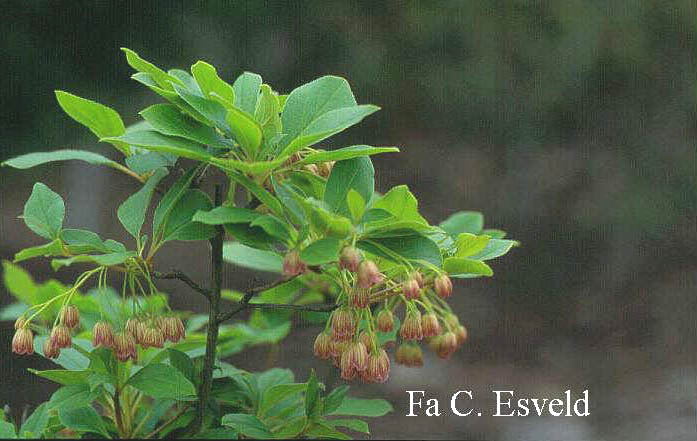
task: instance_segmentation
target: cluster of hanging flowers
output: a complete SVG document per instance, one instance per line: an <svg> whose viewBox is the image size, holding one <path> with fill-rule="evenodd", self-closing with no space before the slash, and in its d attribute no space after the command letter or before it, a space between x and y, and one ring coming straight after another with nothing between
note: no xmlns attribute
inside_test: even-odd
<svg viewBox="0 0 697 441"><path fill-rule="evenodd" d="M137 360L137 344L144 349L150 347L163 348L166 340L175 343L185 338L185 328L181 319L174 316L138 316L128 319L123 330L116 332L111 324L103 320L98 321L94 326L92 332L92 342L94 347L102 347L111 348L118 359L123 362L130 359ZM80 325L80 314L78 308L73 305L67 305L62 307L56 321L43 345L43 353L46 358L56 359L60 354L61 349L70 347L72 343L72 334ZM21 355L31 355L34 351L33 335L30 325L30 321L21 316L15 323L15 334L12 341L12 352Z"/></svg>
<svg viewBox="0 0 697 441"><path fill-rule="evenodd" d="M361 252L354 247L348 246L341 251L338 264L341 278L345 283L342 291L337 300L339 307L334 310L324 329L314 340L313 354L320 359L329 360L341 371L341 377L348 381L358 378L365 382L383 383L389 378L390 360L385 348L379 344L379 333L395 332L395 312L403 305L404 315L397 333L401 341L394 354L394 361L405 366L418 367L423 366L423 355L420 343L425 343L440 358L447 359L467 340L467 331L450 309L445 300L452 295L453 286L449 277L443 273L432 272L424 274L419 270L413 270L407 274L399 274L391 278L380 272L375 262L363 258ZM294 250L286 255L283 267L285 275L298 275L307 269Z"/></svg>

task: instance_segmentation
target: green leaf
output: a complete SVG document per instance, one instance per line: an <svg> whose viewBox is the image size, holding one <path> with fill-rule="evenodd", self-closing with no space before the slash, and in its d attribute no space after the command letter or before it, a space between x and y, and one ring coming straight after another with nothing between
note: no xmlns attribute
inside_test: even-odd
<svg viewBox="0 0 697 441"><path fill-rule="evenodd" d="M140 240L140 233L150 201L157 185L163 177L167 175L168 171L164 168L160 168L150 177L140 190L132 195L120 205L117 211L117 216L119 220L124 227L136 240Z"/></svg>
<svg viewBox="0 0 697 441"><path fill-rule="evenodd" d="M105 138L101 140L106 141L112 140L121 141L143 148L150 151L173 154L179 157L183 157L200 161L209 161L213 156L201 144L182 138L164 135L154 130L141 130L127 133L119 137Z"/></svg>
<svg viewBox="0 0 697 441"><path fill-rule="evenodd" d="M309 126L317 119L326 113L339 108L356 106L357 104L349 85L345 79L334 76L324 76L293 90L289 95L285 103L281 117L283 132L288 135L282 142L280 147L284 148L299 136Z"/></svg>
<svg viewBox="0 0 697 441"><path fill-rule="evenodd" d="M307 383L289 383L287 384L281 384L270 387L264 392L258 414L263 415L267 413L272 408L277 404L290 397L301 393L307 389Z"/></svg>
<svg viewBox="0 0 697 441"><path fill-rule="evenodd" d="M244 187L251 192L265 205L270 209L272 213L279 217L283 217L283 208L280 202L268 191L260 185L246 176L238 172L230 172L229 175L233 180Z"/></svg>
<svg viewBox="0 0 697 441"><path fill-rule="evenodd" d="M463 276L461 275L476 276L493 276L493 270L485 263L481 261L466 258L454 257L450 257L445 259L443 267L447 273L453 276Z"/></svg>
<svg viewBox="0 0 697 441"><path fill-rule="evenodd" d="M198 211L194 216L192 220L209 225L237 224L238 223L249 223L262 215L256 211L245 208L236 207L218 206L209 211Z"/></svg>
<svg viewBox="0 0 697 441"><path fill-rule="evenodd" d="M469 211L461 211L450 216L438 225L455 239L460 233L469 233L477 235L480 234L483 228L484 221L482 213Z"/></svg>
<svg viewBox="0 0 697 441"><path fill-rule="evenodd" d="M274 436L265 425L265 424L254 415L237 413L235 414L228 414L223 416L221 422L222 425L231 427L241 434L254 439L272 439Z"/></svg>
<svg viewBox="0 0 697 441"><path fill-rule="evenodd" d="M261 94L255 112L254 117L263 131L263 137L266 141L267 147L271 140L280 133L282 129L280 117L280 107L278 99L276 95L268 85L265 84L261 86Z"/></svg>
<svg viewBox="0 0 697 441"><path fill-rule="evenodd" d="M3 273L4 284L7 289L15 298L28 305L33 305L38 287L34 282L29 273L19 266L17 266L6 260L2 262L3 266L4 274Z"/></svg>
<svg viewBox="0 0 697 441"><path fill-rule="evenodd" d="M455 243L456 243L456 250L455 257L469 257L484 250L491 237L484 235L479 236L469 233L462 233L457 236Z"/></svg>
<svg viewBox="0 0 697 441"><path fill-rule="evenodd" d="M304 200L298 198L298 200L304 208L306 212L313 230L320 234L336 238L343 239L350 234L352 226L350 220L345 217L333 213L324 208L327 205L310 197Z"/></svg>
<svg viewBox="0 0 697 441"><path fill-rule="evenodd" d="M277 439L295 439L302 433L305 428L307 424L307 418L304 416L298 416L286 422L280 427L274 431L274 434Z"/></svg>
<svg viewBox="0 0 697 441"><path fill-rule="evenodd" d="M314 422L304 434L307 438L332 439L349 440L352 438L347 435L343 433L338 431L331 425L329 421L324 420L319 420Z"/></svg>
<svg viewBox="0 0 697 441"><path fill-rule="evenodd" d="M65 212L65 207L64 202L61 196L51 190L43 183L37 182L34 186L31 194L24 207L23 217L27 227L37 234L47 239L57 239L64 220Z"/></svg>
<svg viewBox="0 0 697 441"><path fill-rule="evenodd" d="M324 193L324 200L328 205L332 211L347 217L350 216L347 199L348 191L353 189L360 194L364 201L370 201L374 190L374 169L371 160L367 157L360 157L337 162L333 167L332 171L328 179Z"/></svg>
<svg viewBox="0 0 697 441"><path fill-rule="evenodd" d="M243 245L237 242L226 242L223 247L223 259L227 262L243 267L263 271L281 273L282 267L282 258L278 255L272 252L260 250Z"/></svg>
<svg viewBox="0 0 697 441"><path fill-rule="evenodd" d="M126 165L133 171L139 174L144 174L149 173L161 167L171 167L176 163L177 157L171 154L154 152L148 152L141 154L133 154L125 159Z"/></svg>
<svg viewBox="0 0 697 441"><path fill-rule="evenodd" d="M330 413L332 415L348 415L368 417L380 417L392 411L393 409L392 405L388 402L382 399L363 399L350 397L346 397L336 410Z"/></svg>
<svg viewBox="0 0 697 441"><path fill-rule="evenodd" d="M147 73L157 84L161 88L168 91L173 91L174 89L172 83L183 85L179 79L170 75L161 69L149 62L143 59L135 52L127 48L120 48L126 55L128 64L134 69L139 72Z"/></svg>
<svg viewBox="0 0 697 441"><path fill-rule="evenodd" d="M103 165L119 169L121 165L101 155L87 151L66 149L47 152L38 152L22 155L2 162L2 166L9 166L18 169L27 169L39 165L51 162L73 160L80 160L95 165Z"/></svg>
<svg viewBox="0 0 697 441"><path fill-rule="evenodd" d="M471 256L471 259L480 260L490 260L504 255L514 247L520 245L519 241L499 239L490 239L483 250Z"/></svg>
<svg viewBox="0 0 697 441"><path fill-rule="evenodd" d="M236 139L249 158L255 157L261 143L262 137L262 129L252 116L234 107L232 107L227 110L226 120L232 131Z"/></svg>
<svg viewBox="0 0 697 441"><path fill-rule="evenodd" d="M334 426L337 427L343 427L359 432L363 433L368 434L370 433L368 424L362 420L356 419L333 419L328 421Z"/></svg>
<svg viewBox="0 0 697 441"><path fill-rule="evenodd" d="M76 338L73 338L73 347L61 349L59 357L55 359L50 359L50 361L59 365L68 370L81 371L87 369L90 363L89 357L88 358L75 348L75 346L79 346L83 348L91 348L91 344L89 341ZM43 345L48 336L37 336L34 340L34 348L35 352L44 357L43 349Z"/></svg>
<svg viewBox="0 0 697 441"><path fill-rule="evenodd" d="M228 147L215 132L215 129L204 125L181 112L176 106L169 104L156 104L145 109L139 113L145 120L149 122L154 129L165 135L181 137L204 145L208 145L220 148L226 148Z"/></svg>
<svg viewBox="0 0 697 441"><path fill-rule="evenodd" d="M399 263L402 263L393 255L395 254L404 259L415 261L424 260L440 268L442 264L442 259L439 247L435 242L428 238L412 232L406 235L391 237L364 239L357 242L358 247L377 255Z"/></svg>
<svg viewBox="0 0 697 441"><path fill-rule="evenodd" d="M170 69L167 73L172 76L178 79L182 84L186 88L190 91L198 95L203 95L202 90L197 82L196 82L194 77L186 71L179 69Z"/></svg>
<svg viewBox="0 0 697 441"><path fill-rule="evenodd" d="M249 225L253 227L260 227L269 235L286 243L290 243L295 234L287 224L279 219L271 215L262 215L255 218Z"/></svg>
<svg viewBox="0 0 697 441"><path fill-rule="evenodd" d="M235 106L248 114L254 114L257 105L257 101L259 97L259 93L262 82L261 76L257 74L249 72L244 72L234 82L233 87L235 94Z"/></svg>
<svg viewBox="0 0 697 441"><path fill-rule="evenodd" d="M89 406L97 397L97 393L90 391L90 389L86 382L84 383L63 386L54 393L48 403L50 409L71 409Z"/></svg>
<svg viewBox="0 0 697 441"><path fill-rule="evenodd" d="M337 261L342 242L334 238L323 238L312 243L300 252L300 257L302 261L309 265L319 265Z"/></svg>
<svg viewBox="0 0 697 441"><path fill-rule="evenodd" d="M70 409L60 408L58 414L61 423L66 427L76 431L96 433L102 435L107 438L111 438L104 424L102 417L91 407L86 406L84 407L72 408Z"/></svg>
<svg viewBox="0 0 697 441"><path fill-rule="evenodd" d="M418 213L418 201L410 191L406 185L400 185L391 189L383 196L373 203L371 208L376 209L381 209L386 211L393 215L397 220L404 221L410 221L425 225L429 223ZM388 221L393 223L393 220Z"/></svg>
<svg viewBox="0 0 697 441"><path fill-rule="evenodd" d="M309 418L313 418L321 414L322 401L320 399L320 390L314 370L312 368L310 378L307 384L307 390L305 396L305 415Z"/></svg>
<svg viewBox="0 0 697 441"><path fill-rule="evenodd" d="M0 438L5 439L17 439L17 434L15 433L15 429L14 425L10 422L0 419Z"/></svg>
<svg viewBox="0 0 697 441"><path fill-rule="evenodd" d="M61 239L57 239L47 244L23 249L15 254L14 259L14 264L32 258L41 256L45 257L50 256L56 256L63 255L63 249Z"/></svg>
<svg viewBox="0 0 697 441"><path fill-rule="evenodd" d="M77 371L60 369L54 370L48 370L40 371L32 369L28 370L36 375L50 380L63 385L74 385L85 384L89 375L89 371Z"/></svg>
<svg viewBox="0 0 697 441"><path fill-rule="evenodd" d="M193 362L189 356L183 352L179 351L175 349L169 348L168 351L169 356L170 364L182 373L188 380L194 381L195 370Z"/></svg>
<svg viewBox="0 0 697 441"><path fill-rule="evenodd" d="M352 218L355 224L361 219L364 213L365 209L365 202L362 196L354 189L350 189L347 195L347 204Z"/></svg>
<svg viewBox="0 0 697 441"><path fill-rule="evenodd" d="M19 432L23 438L40 438L44 431L48 425L49 418L48 403L44 402L38 406L30 416L23 423ZM0 432L0 437L4 437L3 436Z"/></svg>
<svg viewBox="0 0 697 441"><path fill-rule="evenodd" d="M79 97L63 91L57 90L55 93L59 104L66 113L76 121L90 129L99 139L110 137L117 137L125 133L125 127L118 113L112 109L96 102ZM108 141L127 156L131 153L128 145L118 141Z"/></svg>
<svg viewBox="0 0 697 441"><path fill-rule="evenodd" d="M504 231L499 229L485 229L480 233L483 235L487 235L495 239L502 239L508 234Z"/></svg>
<svg viewBox="0 0 697 441"><path fill-rule="evenodd" d="M136 256L136 253L131 251L124 252L115 252L98 255L80 255L62 259L52 259L51 264L52 268L56 271L63 267L69 266L75 263L93 263L102 266L111 266L120 264L132 257Z"/></svg>
<svg viewBox="0 0 697 441"><path fill-rule="evenodd" d="M285 156L289 156L298 151L304 148L315 144L359 122L367 116L379 110L379 107L372 105L354 105L328 111L320 116L305 127L285 148L282 153Z"/></svg>
<svg viewBox="0 0 697 441"><path fill-rule="evenodd" d="M337 409L344 400L349 389L349 386L343 385L332 390L327 396L324 400L324 404L323 409L325 415L329 414Z"/></svg>
<svg viewBox="0 0 697 441"><path fill-rule="evenodd" d="M208 225L192 221L194 214L198 211L209 211L213 206L213 204L205 193L197 189L189 189L183 195L171 211L166 220L163 231L163 241L179 240L184 241L207 240L214 236L216 233L215 227Z"/></svg>
<svg viewBox="0 0 697 441"><path fill-rule="evenodd" d="M190 169L172 185L159 202L155 210L153 217L153 236L155 240L159 239L163 223L174 207L184 195L191 185L191 183L198 172L201 166Z"/></svg>
<svg viewBox="0 0 697 441"><path fill-rule="evenodd" d="M352 146L328 151L320 151L312 153L306 156L295 164L299 166L308 164L319 163L330 161L338 161L350 159L363 156L368 156L382 153L399 152L399 149L395 147L374 147L366 145L356 145Z"/></svg>
<svg viewBox="0 0 697 441"><path fill-rule="evenodd" d="M235 102L235 93L233 87L219 77L215 68L211 65L203 61L199 61L190 67L193 76L200 87L201 90L205 96L210 96L211 93L215 93L227 101L232 104Z"/></svg>
<svg viewBox="0 0 697 441"><path fill-rule="evenodd" d="M179 400L188 399L196 394L196 390L193 384L180 371L173 367L162 363L154 363L146 366L140 370L128 380L127 384L156 399L164 399L169 398Z"/></svg>

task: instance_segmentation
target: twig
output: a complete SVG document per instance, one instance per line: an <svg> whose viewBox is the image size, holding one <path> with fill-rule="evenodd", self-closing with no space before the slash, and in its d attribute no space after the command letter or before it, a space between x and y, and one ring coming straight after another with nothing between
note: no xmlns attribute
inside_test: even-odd
<svg viewBox="0 0 697 441"><path fill-rule="evenodd" d="M145 436L144 438L148 439L151 438L156 435L161 431L172 423L178 418L185 412L188 410L189 406L184 406L183 408L172 417L164 423L158 428L157 428Z"/></svg>
<svg viewBox="0 0 697 441"><path fill-rule="evenodd" d="M162 273L156 271L152 273L155 278L166 280L167 279L176 279L182 281L195 291L196 291L205 297L210 299L211 295L211 290L202 287L195 282L188 276L180 270L173 270L168 273Z"/></svg>

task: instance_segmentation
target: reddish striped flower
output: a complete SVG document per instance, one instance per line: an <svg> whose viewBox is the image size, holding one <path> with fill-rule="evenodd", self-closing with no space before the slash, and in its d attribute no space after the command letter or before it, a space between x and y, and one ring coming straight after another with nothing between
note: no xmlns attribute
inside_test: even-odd
<svg viewBox="0 0 697 441"><path fill-rule="evenodd" d="M394 327L394 320L392 312L386 309L382 309L378 314L376 320L376 324L379 331L384 332L391 332Z"/></svg>
<svg viewBox="0 0 697 441"><path fill-rule="evenodd" d="M113 345L114 336L113 329L110 324L105 321L99 321L94 325L93 330L93 346L97 347L101 346L109 348Z"/></svg>
<svg viewBox="0 0 697 441"><path fill-rule="evenodd" d="M50 338L55 346L59 348L66 348L71 346L71 337L69 328L62 324L58 324L60 325L54 327L51 332Z"/></svg>
<svg viewBox="0 0 697 441"><path fill-rule="evenodd" d="M76 327L79 325L80 317L79 311L77 307L73 305L66 305L61 309L60 318L61 323L71 329Z"/></svg>
<svg viewBox="0 0 697 441"><path fill-rule="evenodd" d="M12 340L12 352L13 352L19 355L29 355L33 354L34 350L33 341L33 334L31 330L25 325L16 330Z"/></svg>
<svg viewBox="0 0 697 441"><path fill-rule="evenodd" d="M434 289L437 295L442 298L448 298L452 293L453 287L452 282L448 276L444 274L438 276L434 281Z"/></svg>

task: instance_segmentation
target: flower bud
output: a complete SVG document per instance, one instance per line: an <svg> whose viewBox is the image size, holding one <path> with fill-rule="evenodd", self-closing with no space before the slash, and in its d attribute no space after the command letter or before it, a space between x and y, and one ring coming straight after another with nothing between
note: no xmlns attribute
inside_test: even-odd
<svg viewBox="0 0 697 441"><path fill-rule="evenodd" d="M425 285L423 276L419 270L417 270L412 274L412 278L413 278L417 281L419 288L424 288Z"/></svg>
<svg viewBox="0 0 697 441"><path fill-rule="evenodd" d="M421 321L423 336L427 338L437 336L440 332L440 327L437 316L433 313L428 313L423 315Z"/></svg>
<svg viewBox="0 0 697 441"><path fill-rule="evenodd" d="M369 260L364 260L359 264L358 271L358 285L362 288L366 289L383 282L384 277L379 271L378 267L373 261Z"/></svg>
<svg viewBox="0 0 697 441"><path fill-rule="evenodd" d="M55 346L59 348L66 348L71 346L71 337L69 328L62 324L58 324L60 325L54 327L51 332L50 338Z"/></svg>
<svg viewBox="0 0 697 441"><path fill-rule="evenodd" d="M354 272L358 271L359 265L362 259L360 252L356 248L352 246L345 246L341 252L339 258L339 267L350 271Z"/></svg>
<svg viewBox="0 0 697 441"><path fill-rule="evenodd" d="M434 289L437 295L442 298L448 298L452 293L453 287L452 283L450 279L446 274L439 275L434 281Z"/></svg>
<svg viewBox="0 0 697 441"><path fill-rule="evenodd" d="M321 177L328 178L331 173L335 161L327 161L329 162L324 162L320 163L318 167L319 171L319 174Z"/></svg>
<svg viewBox="0 0 697 441"><path fill-rule="evenodd" d="M365 308L370 305L370 294L368 289L361 288L355 287L350 294L349 298L351 305L355 307L360 309Z"/></svg>
<svg viewBox="0 0 697 441"><path fill-rule="evenodd" d="M338 308L332 316L332 321L331 325L332 331L332 339L339 341L345 341L351 339L355 333L356 327L353 311L348 308Z"/></svg>
<svg viewBox="0 0 697 441"><path fill-rule="evenodd" d="M467 340L468 334L467 329L462 325L460 325L456 328L455 333L457 341L457 345L460 346Z"/></svg>
<svg viewBox="0 0 697 441"><path fill-rule="evenodd" d="M386 309L382 309L378 314L376 320L377 327L380 332L391 332L394 327L394 320L393 315L390 310Z"/></svg>
<svg viewBox="0 0 697 441"><path fill-rule="evenodd" d="M457 340L456 336L453 332L449 331L442 335L442 337L438 340L438 344L436 349L436 353L438 357L444 359L448 359L457 348Z"/></svg>
<svg viewBox="0 0 697 441"><path fill-rule="evenodd" d="M12 352L13 352L19 355L29 355L33 354L34 350L33 341L33 333L27 326L23 326L16 330L12 340Z"/></svg>
<svg viewBox="0 0 697 441"><path fill-rule="evenodd" d="M420 312L416 311L409 311L406 316L400 330L400 337L405 340L421 340L423 337L423 332L421 324L421 316Z"/></svg>
<svg viewBox="0 0 697 441"><path fill-rule="evenodd" d="M379 348L377 354L371 354L368 359L368 366L365 372L365 380L377 383L385 383L389 377L390 367L390 361L385 349Z"/></svg>
<svg viewBox="0 0 697 441"><path fill-rule="evenodd" d="M408 347L406 365L410 367L419 367L423 366L423 354L420 346L416 345L409 345Z"/></svg>
<svg viewBox="0 0 697 441"><path fill-rule="evenodd" d="M53 359L57 359L60 354L60 348L56 346L53 342L51 338L47 338L44 342L43 347L43 353L46 358Z"/></svg>
<svg viewBox="0 0 697 441"><path fill-rule="evenodd" d="M73 305L66 305L61 309L60 318L61 323L71 329L76 327L79 325L80 317L79 311L77 307Z"/></svg>
<svg viewBox="0 0 697 441"><path fill-rule="evenodd" d="M163 317L160 323L161 323L160 328L162 332L165 339L175 343L184 338L185 338L185 328L181 319L177 317Z"/></svg>
<svg viewBox="0 0 697 441"><path fill-rule="evenodd" d="M93 346L96 347L102 346L107 348L112 347L113 343L114 335L113 330L110 324L104 321L98 321L94 326L92 334L93 334Z"/></svg>
<svg viewBox="0 0 697 441"><path fill-rule="evenodd" d="M405 282L403 286L403 292L405 296L408 300L413 300L418 299L421 295L421 291L419 287L418 282L413 278L411 278Z"/></svg>
<svg viewBox="0 0 697 441"><path fill-rule="evenodd" d="M137 350L135 338L130 332L121 332L114 335L113 349L114 353L120 362L126 362L129 358L135 360L137 359Z"/></svg>
<svg viewBox="0 0 697 441"><path fill-rule="evenodd" d="M21 317L17 318L14 324L14 329L17 330L23 327L27 324L26 319L23 318L25 317Z"/></svg>
<svg viewBox="0 0 697 441"><path fill-rule="evenodd" d="M324 360L329 359L332 355L332 343L331 338L329 334L323 331L316 338L314 342L313 348L313 352L316 357Z"/></svg>
<svg viewBox="0 0 697 441"><path fill-rule="evenodd" d="M288 277L296 276L303 273L307 271L307 266L300 258L299 252L296 250L290 250L284 257L282 267L283 274Z"/></svg>
<svg viewBox="0 0 697 441"><path fill-rule="evenodd" d="M360 335L359 336L359 340L365 347L368 351L370 351L372 347L377 345L377 341L374 335L372 335L369 333L365 331L361 331Z"/></svg>

